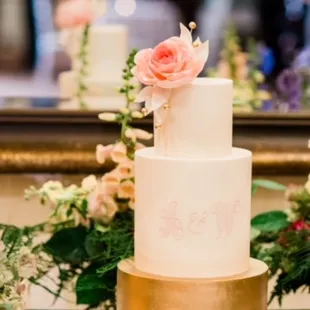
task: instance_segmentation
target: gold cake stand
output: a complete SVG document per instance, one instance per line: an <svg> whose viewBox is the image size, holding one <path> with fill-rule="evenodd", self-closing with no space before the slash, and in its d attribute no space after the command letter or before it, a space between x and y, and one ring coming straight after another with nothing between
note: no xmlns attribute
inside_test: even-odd
<svg viewBox="0 0 310 310"><path fill-rule="evenodd" d="M251 259L249 271L244 274L230 278L212 279L199 279L169 278L152 275L136 270L133 259L121 261L118 267L117 310L267 310L267 296L268 268L266 264L255 259Z"/></svg>

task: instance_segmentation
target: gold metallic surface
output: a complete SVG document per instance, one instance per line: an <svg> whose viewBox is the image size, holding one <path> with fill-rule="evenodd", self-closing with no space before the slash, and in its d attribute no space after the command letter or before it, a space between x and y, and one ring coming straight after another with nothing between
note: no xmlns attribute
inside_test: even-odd
<svg viewBox="0 0 310 310"><path fill-rule="evenodd" d="M61 148L49 149L37 149L17 148L11 148L0 149L0 172L21 172L25 171L36 172L53 172L57 173L68 172L89 172L104 171L109 169L111 165L100 166L96 161L94 149L65 149ZM298 172L310 171L310 151L301 151L297 152L281 151L276 151L265 151L253 152L253 169L255 173L268 173L272 171L278 174L282 173L289 174L294 174Z"/></svg>
<svg viewBox="0 0 310 310"><path fill-rule="evenodd" d="M202 279L183 279L167 278L151 275L141 272L134 267L133 260L125 260L120 263L118 269L117 310L267 310L267 287L268 277L267 266L263 263L257 260L251 259L251 269L245 274L231 278L206 280Z"/></svg>

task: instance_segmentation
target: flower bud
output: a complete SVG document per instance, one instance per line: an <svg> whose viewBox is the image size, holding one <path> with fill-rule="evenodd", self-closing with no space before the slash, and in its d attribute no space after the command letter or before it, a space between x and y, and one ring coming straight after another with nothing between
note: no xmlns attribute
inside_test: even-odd
<svg viewBox="0 0 310 310"><path fill-rule="evenodd" d="M142 119L144 117L143 113L142 113L139 111L133 111L131 114L132 117L138 119Z"/></svg>
<svg viewBox="0 0 310 310"><path fill-rule="evenodd" d="M114 113L105 113L107 112L99 114L99 116L98 116L100 120L105 121L114 121L116 120L116 116L118 116Z"/></svg>
<svg viewBox="0 0 310 310"><path fill-rule="evenodd" d="M120 112L125 115L129 114L130 110L127 108L122 108L121 107Z"/></svg>
<svg viewBox="0 0 310 310"><path fill-rule="evenodd" d="M131 139L134 143L136 140L136 136L133 130L134 129L128 128L127 128L125 132L125 134L126 138Z"/></svg>
<svg viewBox="0 0 310 310"><path fill-rule="evenodd" d="M132 129L137 139L145 140L149 140L152 139L153 136L154 135L144 130L140 129Z"/></svg>

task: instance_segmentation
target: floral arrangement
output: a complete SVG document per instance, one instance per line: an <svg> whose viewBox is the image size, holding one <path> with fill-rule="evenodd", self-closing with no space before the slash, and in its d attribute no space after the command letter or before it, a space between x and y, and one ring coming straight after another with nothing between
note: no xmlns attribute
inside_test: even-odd
<svg viewBox="0 0 310 310"><path fill-rule="evenodd" d="M71 57L78 57L80 64L77 79L77 86L76 98L81 108L88 108L84 98L87 91L87 86L85 82L85 77L87 76L88 56L89 34L91 25L96 19L102 15L105 10L105 0L101 0L101 5L98 0L67 0L69 1L61 2L57 8L55 22L58 28L62 29L61 38L62 45L66 46L70 49L69 45L73 45L71 40L75 39L75 31L82 32L82 36L79 40L78 55L75 54L76 52L75 48L69 51Z"/></svg>
<svg viewBox="0 0 310 310"><path fill-rule="evenodd" d="M48 268L58 268L59 277L56 281L59 290L53 291L44 285L44 278L48 271L31 275L30 282L43 287L58 298L71 283L75 283L74 288L78 304L89 305L90 308L107 309L115 309L115 301L116 271L118 262L133 255L133 242L134 176L134 154L136 150L145 147L139 140L149 140L153 135L139 128L133 128L130 124L133 119L138 119L144 117L142 113L133 109L132 104L135 99L133 95L136 86L132 80L134 76L131 71L135 65L134 61L137 51L133 50L128 59L127 66L123 71L124 86L119 90L127 98L127 106L117 113L103 113L98 116L102 121L117 121L121 127L121 134L119 140L108 146L98 145L96 152L98 163L103 164L107 161L112 161L115 168L98 179L92 175L84 179L80 186L72 185L66 187L59 182L49 181L39 189L32 187L25 191L25 195L27 199L38 197L42 205L46 205L51 209L51 213L46 223L21 229L13 226L7 227L3 225L4 232L3 236L12 244L16 244L16 238L23 240L25 236L30 240L35 239L42 232L47 233L51 236L46 242L40 243L32 248L32 244L24 243L32 252L39 256L45 256L50 258ZM7 228L18 232L18 234L6 234Z"/></svg>
<svg viewBox="0 0 310 310"><path fill-rule="evenodd" d="M217 68L208 69L208 75L213 76L232 79L234 82L235 95L234 96L234 106L237 111L250 111L254 109L259 109L263 106L264 102L271 99L271 95L264 87L265 77L263 73L259 68L260 63L256 45L252 41L249 47L249 52L243 52L241 48L240 40L237 35L235 27L232 25L225 31L224 40L224 48L221 53L221 59L218 64Z"/></svg>
<svg viewBox="0 0 310 310"><path fill-rule="evenodd" d="M310 294L310 175L309 179L304 186L299 186L291 185L286 190L286 199L289 207L284 211L273 211L261 214L253 218L251 223L252 227L252 239L251 248L252 256L264 261L267 263L270 269L270 277L276 277L276 285L271 295L270 302L277 297L280 305L284 296L288 294L297 292L299 290L307 290Z"/></svg>
<svg viewBox="0 0 310 310"><path fill-rule="evenodd" d="M25 308L28 294L29 285L36 277L40 277L46 274L49 269L52 265L50 258L47 254L41 252L33 245L33 238L39 230L40 232L43 226L39 225L32 227L25 227L23 230L13 226L1 225L1 229L3 230L0 246L0 308L7 310L21 310Z"/></svg>
<svg viewBox="0 0 310 310"><path fill-rule="evenodd" d="M277 80L277 87L279 98L279 105L283 106L288 110L298 110L303 107L309 106L310 102L310 50L308 47L298 55L295 60L291 68L283 70L283 71L279 76Z"/></svg>

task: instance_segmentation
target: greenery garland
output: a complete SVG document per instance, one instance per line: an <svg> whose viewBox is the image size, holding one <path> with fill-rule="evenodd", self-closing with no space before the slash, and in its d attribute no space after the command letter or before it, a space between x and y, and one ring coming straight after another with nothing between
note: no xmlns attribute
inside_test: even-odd
<svg viewBox="0 0 310 310"><path fill-rule="evenodd" d="M76 93L76 97L79 103L80 107L80 108L85 109L87 108L87 104L84 97L86 92L87 92L87 86L85 82L85 79L87 75L88 57L89 34L90 30L90 24L87 24L84 28L81 41L80 50L78 56L80 60L80 66L78 74L78 88Z"/></svg>

